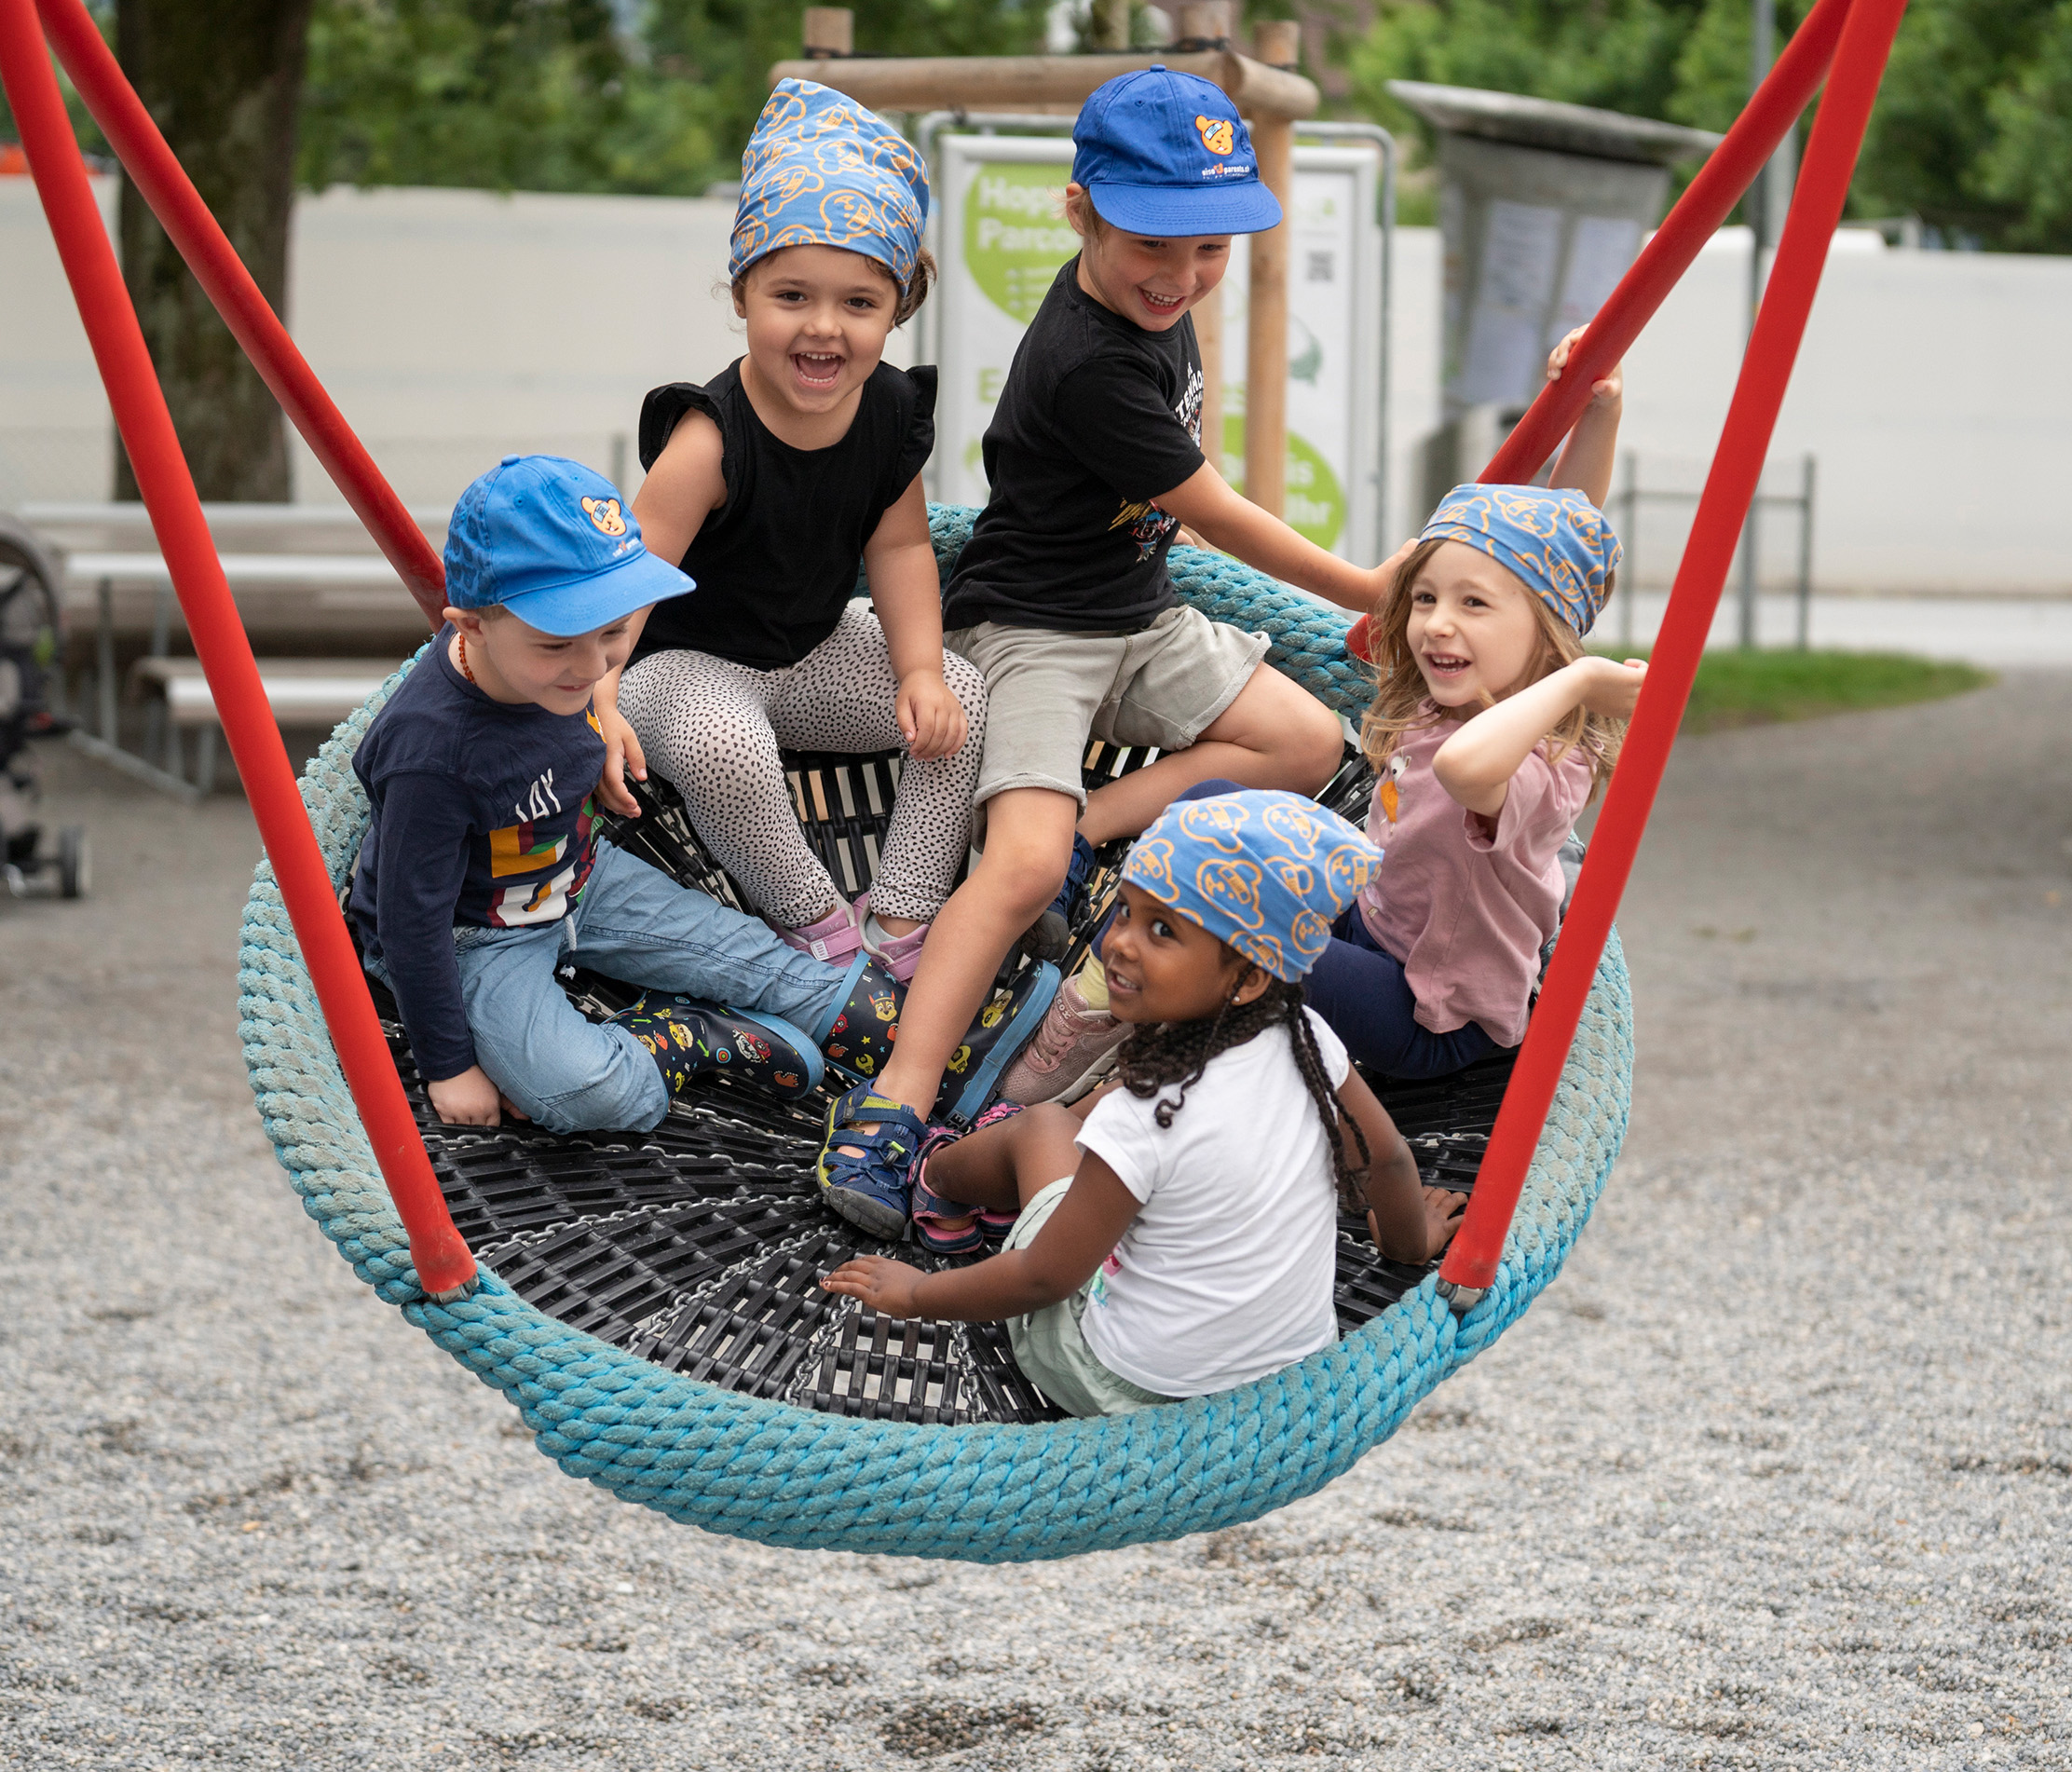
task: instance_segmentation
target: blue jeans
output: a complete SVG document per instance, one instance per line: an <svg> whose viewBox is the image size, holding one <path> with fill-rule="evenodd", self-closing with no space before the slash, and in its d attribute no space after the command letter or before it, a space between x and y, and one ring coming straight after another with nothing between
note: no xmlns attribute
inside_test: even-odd
<svg viewBox="0 0 2072 1772"><path fill-rule="evenodd" d="M464 1006L479 1065L518 1109L546 1130L649 1129L664 1117L671 1098L655 1060L623 1026L592 1023L571 1003L554 976L565 957L607 975L781 1017L818 1043L844 1001L847 972L784 945L764 923L678 884L654 867L600 840L581 896L566 917L553 923L511 929L464 928L455 933ZM376 961L368 969L388 983L387 969Z"/></svg>
<svg viewBox="0 0 2072 1772"><path fill-rule="evenodd" d="M1475 1022L1443 1034L1432 1032L1415 1021L1416 999L1407 982L1403 964L1376 943L1355 903L1333 924L1333 938L1304 981L1305 1000L1337 1032L1356 1060L1384 1076L1418 1081L1456 1072L1496 1048L1494 1041ZM1183 792L1178 799L1193 799L1242 791L1238 783L1211 779Z"/></svg>

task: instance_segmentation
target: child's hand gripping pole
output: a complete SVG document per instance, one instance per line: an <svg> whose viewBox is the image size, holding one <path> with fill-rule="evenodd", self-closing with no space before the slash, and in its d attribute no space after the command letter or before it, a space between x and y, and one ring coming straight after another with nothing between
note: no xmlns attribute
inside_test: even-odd
<svg viewBox="0 0 2072 1772"><path fill-rule="evenodd" d="M1561 380L1549 382L1479 477L1483 484L1516 484L1550 455L1593 397L1592 388L1615 365L1767 161L1820 87L1850 13L1851 0L1818 0L1749 103L1594 318ZM1371 661L1364 616L1348 630L1345 647L1356 657Z"/></svg>
<svg viewBox="0 0 2072 1772"><path fill-rule="evenodd" d="M0 77L118 426L343 1068L374 1152L406 1228L419 1286L434 1299L456 1298L472 1288L476 1265L448 1213L394 1069L310 824L94 198L37 24L34 0L0 0Z"/></svg>

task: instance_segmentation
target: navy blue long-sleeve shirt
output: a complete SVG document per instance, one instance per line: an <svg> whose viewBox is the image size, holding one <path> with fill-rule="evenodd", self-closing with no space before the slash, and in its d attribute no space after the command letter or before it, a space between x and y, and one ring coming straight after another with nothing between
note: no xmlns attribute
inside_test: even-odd
<svg viewBox="0 0 2072 1772"><path fill-rule="evenodd" d="M453 934L456 926L511 928L558 921L578 899L590 872L593 852L592 795L601 774L606 751L593 709L562 716L538 705L499 703L464 678L452 662L448 626L375 717L352 761L374 809L355 874L350 903L365 952L385 964L420 1074L431 1082L457 1076L477 1062L464 1010Z"/></svg>

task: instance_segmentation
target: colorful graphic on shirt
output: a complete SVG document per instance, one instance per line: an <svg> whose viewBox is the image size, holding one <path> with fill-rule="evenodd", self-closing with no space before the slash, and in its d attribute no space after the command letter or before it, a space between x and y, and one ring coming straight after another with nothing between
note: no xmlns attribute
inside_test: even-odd
<svg viewBox="0 0 2072 1772"><path fill-rule="evenodd" d="M1148 559L1154 552L1162 538L1179 528L1178 521L1151 501L1124 501L1109 526L1111 531L1126 527L1129 538L1137 544L1138 560Z"/></svg>
<svg viewBox="0 0 2072 1772"><path fill-rule="evenodd" d="M517 927L558 920L579 897L593 861L593 803L586 797L578 811L573 830L536 841L534 821L527 820L489 833L492 877L500 879L518 873L534 876L507 886L489 906L487 920L490 927ZM545 879L538 875L566 859L567 865ZM552 792L536 784L534 792ZM540 781L551 782L551 770Z"/></svg>
<svg viewBox="0 0 2072 1772"><path fill-rule="evenodd" d="M1398 751L1390 756L1384 775L1377 786L1375 798L1392 830L1399 819L1400 797L1399 784L1409 767L1409 758L1406 753Z"/></svg>

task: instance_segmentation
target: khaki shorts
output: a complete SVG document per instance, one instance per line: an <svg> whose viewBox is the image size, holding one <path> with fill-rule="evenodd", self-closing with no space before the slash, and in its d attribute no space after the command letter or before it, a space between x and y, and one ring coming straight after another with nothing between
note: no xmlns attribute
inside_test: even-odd
<svg viewBox="0 0 2072 1772"><path fill-rule="evenodd" d="M1006 1320L1011 1349L1022 1372L1056 1404L1074 1416L1086 1417L1122 1413L1179 1399L1143 1389L1104 1366L1084 1340L1081 1324L1091 1289L1099 1275L1099 1269L1071 1296L1040 1311ZM1042 1189L1022 1210L1002 1247L1008 1249L1027 1248L1070 1188L1070 1176Z"/></svg>
<svg viewBox="0 0 2072 1772"><path fill-rule="evenodd" d="M1078 634L985 622L945 634L946 644L984 671L989 690L986 748L975 800L979 804L1008 789L1035 786L1070 795L1084 807L1083 762L1089 734L1124 746L1150 745L1165 751L1186 748L1233 703L1266 654L1269 638L1215 622L1185 605L1161 613L1149 627L1133 634Z"/></svg>

